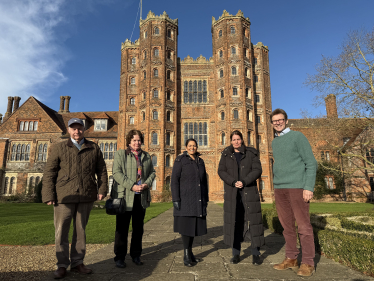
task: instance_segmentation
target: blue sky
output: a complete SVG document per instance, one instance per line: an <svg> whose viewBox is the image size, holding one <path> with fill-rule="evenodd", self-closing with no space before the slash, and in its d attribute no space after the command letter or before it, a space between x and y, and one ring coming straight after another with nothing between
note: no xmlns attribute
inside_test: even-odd
<svg viewBox="0 0 374 281"><path fill-rule="evenodd" d="M22 96L21 104L32 94L57 112L59 108L59 96L71 96L70 111L117 111L119 102L120 46L127 38L135 41L139 36L138 0L1 0L0 5L0 113L6 113L7 96ZM245 16L250 18L252 43L262 42L269 47L271 88L273 109L280 107L286 110L291 118L301 118L301 110L306 110L313 115L326 115L324 107L313 108L313 99L316 94L303 85L307 74L313 74L321 56L336 56L339 52L339 47L350 30L365 28L371 30L374 25L374 0L315 0L311 1L299 0L282 1L276 0L261 1L243 0L191 0L187 1L163 0L143 0L143 19L151 9L157 16L166 11L172 19L179 18L178 55L182 59L189 55L194 58L202 55L208 58L212 56L211 25L213 15L217 19L225 9L232 14L236 14L240 8Z"/></svg>

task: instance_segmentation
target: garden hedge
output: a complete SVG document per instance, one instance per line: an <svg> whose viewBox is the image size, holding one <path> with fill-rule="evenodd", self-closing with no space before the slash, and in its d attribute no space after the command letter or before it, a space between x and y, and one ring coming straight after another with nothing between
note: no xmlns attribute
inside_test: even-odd
<svg viewBox="0 0 374 281"><path fill-rule="evenodd" d="M334 230L325 228L327 222L325 218L321 217L321 224L317 227L313 224L315 243L317 252L322 253L327 257L348 266L358 270L367 275L374 276L374 235L369 234L374 232L370 225L365 225L345 219L351 216L364 215L361 213L346 213L343 215L341 214L333 216L339 218L343 228L370 232L368 233L357 233L345 232L344 229ZM262 210L264 226L270 230L276 233L282 234L283 228L280 223L276 210L274 209L266 209ZM373 214L368 214L369 216L373 216ZM315 215L312 213L311 217Z"/></svg>

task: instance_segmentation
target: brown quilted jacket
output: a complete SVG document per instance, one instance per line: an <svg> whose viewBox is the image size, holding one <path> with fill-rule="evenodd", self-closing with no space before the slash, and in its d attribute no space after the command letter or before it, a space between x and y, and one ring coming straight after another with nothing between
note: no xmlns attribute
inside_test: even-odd
<svg viewBox="0 0 374 281"><path fill-rule="evenodd" d="M108 187L108 183L106 165L101 151L98 145L85 139L83 144L80 150L74 145L70 138L68 140L56 144L52 148L45 167L43 176L42 199L44 203L54 200L58 203L67 203L90 202L97 200L97 193L102 194L106 196ZM97 180L95 178L96 174Z"/></svg>

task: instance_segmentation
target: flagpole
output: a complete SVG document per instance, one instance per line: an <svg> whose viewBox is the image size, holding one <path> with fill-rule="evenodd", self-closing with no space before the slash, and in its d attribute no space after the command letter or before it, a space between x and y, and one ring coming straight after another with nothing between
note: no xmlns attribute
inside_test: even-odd
<svg viewBox="0 0 374 281"><path fill-rule="evenodd" d="M140 0L140 20L142 20L142 0Z"/></svg>

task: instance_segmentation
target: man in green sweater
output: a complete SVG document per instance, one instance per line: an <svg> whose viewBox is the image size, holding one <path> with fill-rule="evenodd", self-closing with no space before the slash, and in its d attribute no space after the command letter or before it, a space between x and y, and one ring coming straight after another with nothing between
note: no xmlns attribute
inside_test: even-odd
<svg viewBox="0 0 374 281"><path fill-rule="evenodd" d="M297 235L295 227L296 220L302 251L302 260L301 265L297 273L300 276L311 276L315 270L314 264L315 250L313 231L310 221L309 210L309 201L313 196L317 166L311 147L307 139L301 132L293 131L285 127L288 123L287 114L283 109L275 109L270 116L272 125L275 132L275 137L272 143L272 147L274 160L273 171L274 177L273 181L276 206L279 219L284 229L283 234L286 242L285 251L286 257L282 263L274 265L273 268L277 270L285 270L289 268L298 268L297 257L299 253L297 246Z"/></svg>

